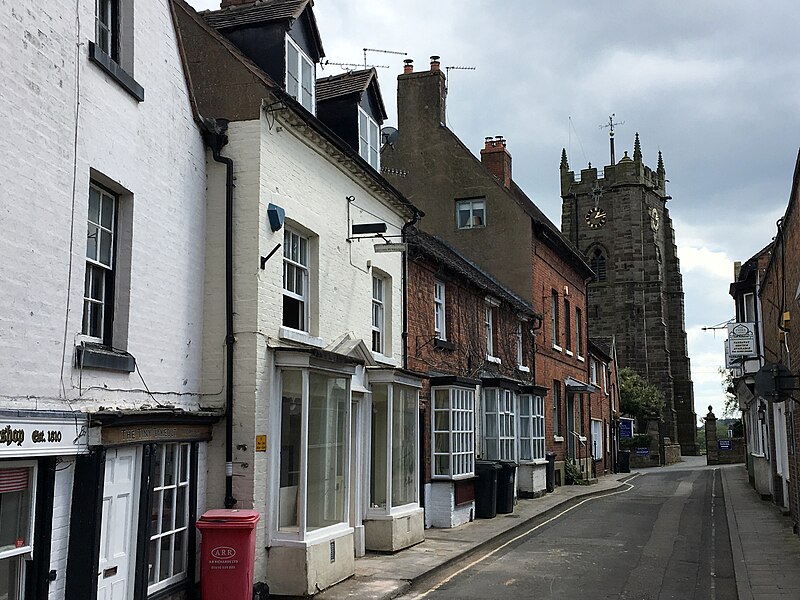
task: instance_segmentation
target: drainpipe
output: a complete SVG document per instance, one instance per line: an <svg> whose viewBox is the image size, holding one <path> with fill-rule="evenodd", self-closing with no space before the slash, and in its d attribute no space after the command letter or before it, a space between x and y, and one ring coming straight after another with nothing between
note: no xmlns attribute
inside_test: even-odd
<svg viewBox="0 0 800 600"><path fill-rule="evenodd" d="M226 183L225 254L225 290L226 334L225 338L226 354L226 369L225 462L225 493L224 506L228 509L233 508L238 501L233 496L232 484L233 472L233 372L234 358L233 309L233 160L228 157L223 157L220 152L228 142L227 131L228 121L224 119L206 120L206 129L205 140L212 152L214 161L226 165Z"/></svg>
<svg viewBox="0 0 800 600"><path fill-rule="evenodd" d="M403 294L402 313L403 363L403 369L408 369L408 321L408 315L407 306L408 300L407 291L407 259L408 251L403 251L401 270L401 274ZM401 229L401 238L404 243L407 243L406 234L409 228L413 227L423 215L414 205L410 207L413 213L411 220L405 223Z"/></svg>

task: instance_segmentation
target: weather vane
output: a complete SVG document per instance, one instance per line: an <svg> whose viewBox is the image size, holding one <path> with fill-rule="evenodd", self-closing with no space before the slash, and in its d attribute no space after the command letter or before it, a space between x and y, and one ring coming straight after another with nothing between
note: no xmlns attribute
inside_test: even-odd
<svg viewBox="0 0 800 600"><path fill-rule="evenodd" d="M612 113L608 120L608 123L598 126L602 129L605 128L609 128L610 144L610 153L611 165L615 164L614 132L614 126L624 124L624 121L620 122L614 122L615 113Z"/></svg>

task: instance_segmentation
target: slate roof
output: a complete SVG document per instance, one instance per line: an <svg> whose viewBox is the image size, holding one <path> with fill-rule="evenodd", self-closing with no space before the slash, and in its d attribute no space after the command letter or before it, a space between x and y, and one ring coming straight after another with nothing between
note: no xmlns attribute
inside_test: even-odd
<svg viewBox="0 0 800 600"><path fill-rule="evenodd" d="M204 11L200 13L211 26L217 29L223 29L264 22L298 18L311 0L258 0L252 4L241 6L233 6L214 11Z"/></svg>
<svg viewBox="0 0 800 600"><path fill-rule="evenodd" d="M375 68L351 71L316 80L316 96L318 103L335 98L346 96L350 94L366 92L374 82L374 91L376 100L383 119L388 118L378 83L377 73Z"/></svg>
<svg viewBox="0 0 800 600"><path fill-rule="evenodd" d="M428 256L440 262L453 271L468 279L482 289L496 297L505 300L521 312L542 319L530 304L505 287L492 276L461 254L451 246L439 238L415 228L409 228L406 233L406 240L412 249L416 249L424 255Z"/></svg>

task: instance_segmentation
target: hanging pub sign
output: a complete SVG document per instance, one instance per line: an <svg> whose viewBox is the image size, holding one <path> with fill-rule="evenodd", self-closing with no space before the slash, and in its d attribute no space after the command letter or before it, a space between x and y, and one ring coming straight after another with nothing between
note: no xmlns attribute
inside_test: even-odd
<svg viewBox="0 0 800 600"><path fill-rule="evenodd" d="M87 419L81 415L73 417L17 417L0 414L0 458L15 457L78 454L87 452Z"/></svg>
<svg viewBox="0 0 800 600"><path fill-rule="evenodd" d="M728 352L730 357L739 357L756 356L756 350L755 323L728 323Z"/></svg>

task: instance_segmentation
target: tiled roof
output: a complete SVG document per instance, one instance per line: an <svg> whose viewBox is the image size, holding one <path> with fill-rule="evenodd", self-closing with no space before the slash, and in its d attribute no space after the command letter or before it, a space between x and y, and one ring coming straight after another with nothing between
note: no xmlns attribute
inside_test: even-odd
<svg viewBox="0 0 800 600"><path fill-rule="evenodd" d="M437 237L414 228L410 228L406 235L406 240L412 247L417 249L423 254L433 258L443 264L448 268L466 278L487 292L508 302L518 310L532 316L540 317L529 303L508 289L480 267L465 257L444 241Z"/></svg>
<svg viewBox="0 0 800 600"><path fill-rule="evenodd" d="M241 6L232 6L224 9L213 11L207 11L200 13L211 26L217 29L223 29L252 24L287 19L295 19L299 17L310 0L258 0L252 4Z"/></svg>
<svg viewBox="0 0 800 600"><path fill-rule="evenodd" d="M324 101L336 97L344 96L353 93L365 92L376 73L374 67L370 69L346 72L341 74L319 79L316 82L316 96L318 101Z"/></svg>

